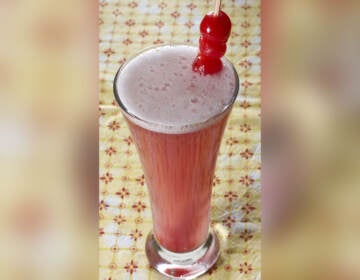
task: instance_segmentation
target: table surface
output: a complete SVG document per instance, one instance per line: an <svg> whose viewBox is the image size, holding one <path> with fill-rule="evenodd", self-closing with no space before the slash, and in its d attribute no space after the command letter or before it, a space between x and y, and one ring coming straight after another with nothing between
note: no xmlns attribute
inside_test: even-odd
<svg viewBox="0 0 360 280"><path fill-rule="evenodd" d="M197 44L199 34L198 30L201 19L213 6L213 0L174 0L170 1L152 0L99 0L99 22L100 34L99 43L100 91L99 95L100 157L99 179L100 183L99 200L99 280L150 279L166 279L155 271L149 268L144 249L145 238L152 225L150 206L142 169L129 131L114 99L112 89L113 78L120 65L131 55L145 47L156 44L173 42ZM218 233L221 244L221 257L214 267L200 279L260 279L261 261L260 249L261 245L260 172L261 157L260 152L260 0L223 0L222 8L230 17L233 24L231 37L228 42L227 56L234 64L239 74L241 86L240 92L230 117L221 146L214 178L211 215L212 226Z"/></svg>

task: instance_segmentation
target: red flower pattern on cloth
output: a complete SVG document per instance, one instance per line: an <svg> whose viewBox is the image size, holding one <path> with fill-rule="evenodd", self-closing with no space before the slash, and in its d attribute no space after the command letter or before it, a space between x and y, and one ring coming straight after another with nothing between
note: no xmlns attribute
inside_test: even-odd
<svg viewBox="0 0 360 280"><path fill-rule="evenodd" d="M252 106L251 105L251 104L245 100L244 101L240 103L240 107L246 109Z"/></svg>
<svg viewBox="0 0 360 280"><path fill-rule="evenodd" d="M242 46L245 48L248 48L251 44L252 43L247 40L246 40L242 42L241 45Z"/></svg>
<svg viewBox="0 0 360 280"><path fill-rule="evenodd" d="M247 175L243 176L242 176L239 181L239 182L248 187L249 186L252 184L253 184L254 180L255 179L253 179Z"/></svg>
<svg viewBox="0 0 360 280"><path fill-rule="evenodd" d="M247 214L248 214L256 209L255 207L248 203L247 203L241 207L241 211L242 210Z"/></svg>
<svg viewBox="0 0 360 280"><path fill-rule="evenodd" d="M109 57L114 54L115 54L115 51L111 48L109 48L105 50L104 53L107 57Z"/></svg>
<svg viewBox="0 0 360 280"><path fill-rule="evenodd" d="M186 6L191 10L195 9L197 6L195 4L191 3Z"/></svg>
<svg viewBox="0 0 360 280"><path fill-rule="evenodd" d="M105 174L100 177L100 180L104 182L106 184L111 183L113 181L113 177L111 173L107 172Z"/></svg>
<svg viewBox="0 0 360 280"><path fill-rule="evenodd" d="M126 219L125 217L121 215L116 215L118 216L115 216L113 220L119 225L124 223L125 221L126 223Z"/></svg>
<svg viewBox="0 0 360 280"><path fill-rule="evenodd" d="M239 64L240 66L246 69L250 68L252 65L252 63L248 60L244 60L240 63Z"/></svg>
<svg viewBox="0 0 360 280"><path fill-rule="evenodd" d="M120 191L116 192L116 195L118 195L123 199L128 196L130 195L130 194L129 190L124 187L122 187L122 189Z"/></svg>
<svg viewBox="0 0 360 280"><path fill-rule="evenodd" d="M133 274L135 271L136 273L136 271L138 267L137 263L133 260L131 260L131 261L124 266L124 267L128 273Z"/></svg>
<svg viewBox="0 0 360 280"><path fill-rule="evenodd" d="M137 2L133 1L131 2L127 5L131 8L136 8L138 6Z"/></svg>
<svg viewBox="0 0 360 280"><path fill-rule="evenodd" d="M242 132L246 132L244 133L251 131L251 128L249 124L245 123L240 125L240 131Z"/></svg>
<svg viewBox="0 0 360 280"><path fill-rule="evenodd" d="M131 136L129 136L123 139L123 140L129 147L133 142L133 140Z"/></svg>
<svg viewBox="0 0 360 280"><path fill-rule="evenodd" d="M127 46L133 43L133 41L131 39L127 38L121 42L123 43L123 44Z"/></svg>
<svg viewBox="0 0 360 280"><path fill-rule="evenodd" d="M135 241L136 241L143 236L142 232L140 230L137 229L133 230L130 234L131 238Z"/></svg>
<svg viewBox="0 0 360 280"><path fill-rule="evenodd" d="M237 193L232 191L229 191L225 193L224 196L226 198L230 201L228 202L231 202L237 198L238 198L238 194Z"/></svg>
<svg viewBox="0 0 360 280"><path fill-rule="evenodd" d="M246 242L251 239L253 238L253 236L252 232L247 229L245 229L245 230L241 232L239 237L245 241Z"/></svg>
<svg viewBox="0 0 360 280"><path fill-rule="evenodd" d="M149 35L149 32L148 31L144 29L145 30L143 30L140 32L139 33L140 36L144 38L145 37Z"/></svg>
<svg viewBox="0 0 360 280"><path fill-rule="evenodd" d="M159 27L157 28L162 28L164 26L164 22L160 20L155 22L155 26Z"/></svg>
<svg viewBox="0 0 360 280"><path fill-rule="evenodd" d="M250 263L249 265L247 262L243 262L245 263L240 264L239 271L241 273L247 274L251 272L253 269Z"/></svg>
<svg viewBox="0 0 360 280"><path fill-rule="evenodd" d="M111 156L117 153L117 150L113 147L112 146L108 147L105 151L105 153L109 156Z"/></svg>
<svg viewBox="0 0 360 280"><path fill-rule="evenodd" d="M227 139L226 142L227 145L231 146L235 144L238 144L239 142L235 137L231 137Z"/></svg>
<svg viewBox="0 0 360 280"><path fill-rule="evenodd" d="M241 157L246 158L244 159L248 159L250 158L254 155L253 152L251 152L248 148L246 149L242 152L240 153Z"/></svg>
<svg viewBox="0 0 360 280"><path fill-rule="evenodd" d="M245 81L241 83L241 86L245 88L248 88L254 84L248 81L249 80L245 80Z"/></svg>
<svg viewBox="0 0 360 280"><path fill-rule="evenodd" d="M143 175L139 177L135 180L142 186L144 186L145 182L145 176Z"/></svg>
<svg viewBox="0 0 360 280"><path fill-rule="evenodd" d="M132 205L132 208L135 210L140 213L141 212L145 210L146 206L142 201L138 201L138 202Z"/></svg>
<svg viewBox="0 0 360 280"><path fill-rule="evenodd" d="M221 183L221 182L220 178L215 175L214 174L213 182L213 186L215 186Z"/></svg>
<svg viewBox="0 0 360 280"><path fill-rule="evenodd" d="M107 127L111 130L114 131L118 130L120 128L120 124L119 122L114 120L115 121L110 122Z"/></svg>
<svg viewBox="0 0 360 280"><path fill-rule="evenodd" d="M105 200L101 200L99 204L99 211L105 210L110 206L103 201Z"/></svg>
<svg viewBox="0 0 360 280"><path fill-rule="evenodd" d="M231 228L234 223L235 223L235 219L231 216L226 217L223 221L222 219L222 222L223 224L229 228Z"/></svg>
<svg viewBox="0 0 360 280"><path fill-rule="evenodd" d="M177 11L175 11L171 13L171 16L174 18L178 18L181 14Z"/></svg>
<svg viewBox="0 0 360 280"><path fill-rule="evenodd" d="M132 19L128 19L130 20L125 21L125 24L130 27L135 25L136 24L134 20Z"/></svg>

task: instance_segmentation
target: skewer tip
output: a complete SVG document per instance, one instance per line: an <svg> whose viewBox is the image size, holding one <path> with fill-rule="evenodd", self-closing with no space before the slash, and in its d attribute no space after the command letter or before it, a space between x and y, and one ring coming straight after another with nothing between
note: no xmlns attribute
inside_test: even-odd
<svg viewBox="0 0 360 280"><path fill-rule="evenodd" d="M218 16L220 11L221 5L221 0L216 0L215 3L215 8L214 12L215 16Z"/></svg>

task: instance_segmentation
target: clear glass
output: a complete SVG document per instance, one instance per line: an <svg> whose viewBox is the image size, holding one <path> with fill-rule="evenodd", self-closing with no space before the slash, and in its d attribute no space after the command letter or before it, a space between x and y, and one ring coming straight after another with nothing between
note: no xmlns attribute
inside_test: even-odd
<svg viewBox="0 0 360 280"><path fill-rule="evenodd" d="M233 66L235 87L232 100L224 107L223 111L203 122L190 124L185 127L181 126L163 127L134 115L129 112L122 102L117 89L117 79L125 70L128 62L121 66L114 79L114 95L128 124L142 164L149 193L153 222L153 229L148 235L146 243L146 252L150 265L163 274L171 278L192 279L206 272L216 261L219 255L219 241L215 233L209 229L212 183L218 151L227 120L239 89L239 79L236 71ZM177 133L185 129L186 133ZM150 49L145 49L142 53ZM169 132L164 133L164 129Z"/></svg>

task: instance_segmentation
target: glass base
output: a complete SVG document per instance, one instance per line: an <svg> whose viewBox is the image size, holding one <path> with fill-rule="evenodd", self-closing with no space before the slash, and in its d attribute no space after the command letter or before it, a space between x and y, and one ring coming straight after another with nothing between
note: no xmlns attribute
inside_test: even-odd
<svg viewBox="0 0 360 280"><path fill-rule="evenodd" d="M151 267L152 267L162 274L173 279L193 279L206 272L214 265L218 258L220 253L220 247L218 238L214 232L210 231L207 239L205 243L193 251L184 253L175 253L167 250L160 245L159 245L154 236L153 231L148 234L145 247L146 247L146 253Z"/></svg>

